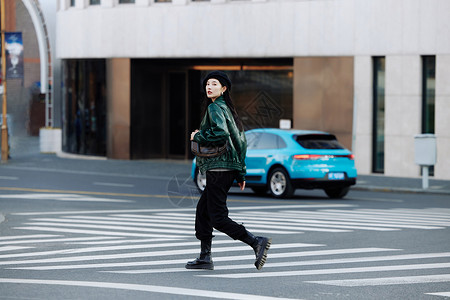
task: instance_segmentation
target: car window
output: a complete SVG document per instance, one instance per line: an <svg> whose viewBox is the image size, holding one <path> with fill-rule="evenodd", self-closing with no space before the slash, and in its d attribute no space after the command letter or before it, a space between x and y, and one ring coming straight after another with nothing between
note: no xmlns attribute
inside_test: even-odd
<svg viewBox="0 0 450 300"><path fill-rule="evenodd" d="M269 133L263 133L259 132L257 133L251 133L246 135L247 139L247 145L248 149L277 149L284 148L286 147L286 143L284 142L282 138L275 134Z"/></svg>
<svg viewBox="0 0 450 300"><path fill-rule="evenodd" d="M277 136L277 148L279 149L286 148L287 146L284 140L279 136Z"/></svg>
<svg viewBox="0 0 450 300"><path fill-rule="evenodd" d="M254 133L246 133L247 147L247 149L254 149L257 139L258 134Z"/></svg>
<svg viewBox="0 0 450 300"><path fill-rule="evenodd" d="M307 135L296 135L295 140L303 147L309 149L344 149L344 147L339 143L334 135L328 134L311 134Z"/></svg>

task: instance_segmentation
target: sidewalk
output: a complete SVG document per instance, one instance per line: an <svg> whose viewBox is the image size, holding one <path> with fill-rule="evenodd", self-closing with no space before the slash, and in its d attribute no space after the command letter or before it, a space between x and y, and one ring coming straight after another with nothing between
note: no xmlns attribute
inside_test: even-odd
<svg viewBox="0 0 450 300"><path fill-rule="evenodd" d="M365 190L383 192L397 192L418 193L441 194L446 194L450 195L450 180L437 180L429 178L429 188L424 190L422 187L422 178L414 178L392 177L381 175L358 175L357 184L351 188L357 190Z"/></svg>
<svg viewBox="0 0 450 300"><path fill-rule="evenodd" d="M149 165L161 167L178 172L182 170L188 174L190 171L190 161L162 160L135 161L95 159L86 160L80 155L65 155L58 157L53 154L41 154L39 148L39 137L13 137L11 140L11 158L8 162L9 166L18 164L23 165L28 162L47 161L51 158L55 158L52 163L52 168L82 168L109 171L120 169L121 173L138 174L145 175L145 170ZM429 178L429 188L425 190L422 187L422 177L413 178L391 177L380 175L358 175L357 184L351 189L385 192L399 192L416 193L439 194L446 194L450 195L450 180L438 180ZM42 165L38 163L36 166Z"/></svg>

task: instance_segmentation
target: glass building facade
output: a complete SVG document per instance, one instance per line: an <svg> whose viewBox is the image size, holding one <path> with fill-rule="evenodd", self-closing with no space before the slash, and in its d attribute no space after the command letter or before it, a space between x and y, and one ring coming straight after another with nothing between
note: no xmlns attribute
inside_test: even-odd
<svg viewBox="0 0 450 300"><path fill-rule="evenodd" d="M374 57L373 60L373 136L373 156L372 171L376 173L384 173L385 139L385 57Z"/></svg>
<svg viewBox="0 0 450 300"><path fill-rule="evenodd" d="M174 60L130 59L130 112L129 145L122 145L130 148L130 159L167 158L184 159L192 157L189 147L189 133L198 128L202 117L201 110L204 93L202 86L202 80L208 72L219 69L226 72L233 83L231 94L233 101L246 129L266 127L279 127L279 119L293 119L293 80L292 59L239 61L229 60ZM71 153L102 156L106 156L108 122L106 113L108 109L107 104L106 85L107 81L106 60L64 60L64 90L63 151Z"/></svg>
<svg viewBox="0 0 450 300"><path fill-rule="evenodd" d="M63 108L63 131L62 148L65 152L88 155L98 155L102 156L106 155L106 116L107 112L106 101L106 77L105 60L101 59L91 60L65 60L63 66L63 93L64 97Z"/></svg>

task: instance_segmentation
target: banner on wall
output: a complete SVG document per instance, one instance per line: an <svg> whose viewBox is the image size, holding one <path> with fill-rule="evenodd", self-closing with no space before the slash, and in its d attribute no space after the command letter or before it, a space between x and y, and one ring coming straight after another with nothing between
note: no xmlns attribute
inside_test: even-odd
<svg viewBox="0 0 450 300"><path fill-rule="evenodd" d="M15 79L19 78L23 79L24 75L23 50L22 32L6 32L5 34L6 66L6 79Z"/></svg>

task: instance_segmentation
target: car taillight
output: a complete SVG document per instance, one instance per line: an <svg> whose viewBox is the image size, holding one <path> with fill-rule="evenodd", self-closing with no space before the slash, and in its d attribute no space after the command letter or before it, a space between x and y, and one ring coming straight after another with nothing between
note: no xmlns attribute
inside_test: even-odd
<svg viewBox="0 0 450 300"><path fill-rule="evenodd" d="M298 154L300 155L295 155L294 154L293 159L298 160L317 160L322 159L341 158L347 158L351 160L354 160L354 156L353 154L345 155L323 155L305 154Z"/></svg>

